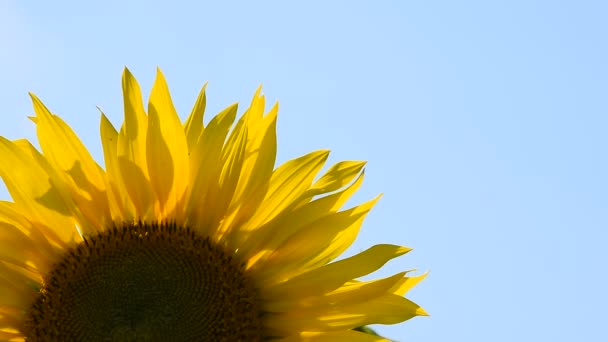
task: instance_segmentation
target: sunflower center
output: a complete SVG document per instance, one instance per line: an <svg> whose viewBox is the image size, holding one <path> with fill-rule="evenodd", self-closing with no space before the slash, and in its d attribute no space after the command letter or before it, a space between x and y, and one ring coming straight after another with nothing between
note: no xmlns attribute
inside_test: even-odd
<svg viewBox="0 0 608 342"><path fill-rule="evenodd" d="M128 224L107 231L88 239L66 253L64 257L47 276L39 295L28 312L25 329L28 341L258 341L263 337L258 296L242 266L221 247L195 234L192 230L169 224Z"/></svg>

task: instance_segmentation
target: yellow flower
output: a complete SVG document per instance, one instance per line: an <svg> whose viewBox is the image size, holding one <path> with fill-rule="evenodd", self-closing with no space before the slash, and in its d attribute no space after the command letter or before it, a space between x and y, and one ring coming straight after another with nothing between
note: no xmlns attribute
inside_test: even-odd
<svg viewBox="0 0 608 342"><path fill-rule="evenodd" d="M425 276L408 277L405 271L384 279L369 281L356 280L375 271L390 260L410 250L396 245L377 245L354 256L335 261L353 242L364 218L378 199L344 210L340 209L362 183L364 162L343 160L317 177L330 152L319 150L289 161L275 169L277 104L264 116L265 98L257 90L249 107L234 126L238 105L230 106L202 125L206 100L204 86L187 121L182 124L174 108L163 74L158 70L146 113L138 83L127 69L123 75L125 121L118 132L102 113L101 134L105 163L105 171L95 161L69 126L32 95L40 152L27 140L10 141L0 136L0 174L14 202L0 201L0 340L55 341L313 341L386 341L380 337L351 330L364 324L396 324L426 312L403 295Z"/></svg>

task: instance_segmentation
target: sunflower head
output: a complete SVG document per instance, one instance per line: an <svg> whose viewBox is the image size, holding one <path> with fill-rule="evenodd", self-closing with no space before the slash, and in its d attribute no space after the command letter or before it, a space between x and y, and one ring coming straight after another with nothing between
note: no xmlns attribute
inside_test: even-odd
<svg viewBox="0 0 608 342"><path fill-rule="evenodd" d="M206 101L204 86L187 120L182 122L175 110L164 77L159 69L146 108L136 80L126 68L123 75L124 121L117 130L102 112L100 130L105 169L98 164L64 120L50 112L36 96L32 95L40 151L27 140L11 141L0 136L0 174L13 200L0 202L0 340L29 341L330 341L387 341L358 327L370 324L396 324L426 312L403 295L423 278L402 272L383 279L359 280L383 266L387 261L409 252L409 248L389 244L377 245L353 256L339 260L339 256L352 244L364 219L378 198L344 210L344 204L363 182L363 161L341 161L321 172L330 152L316 151L288 161L275 168L277 104L265 113L265 99L258 88L249 106L238 119L236 103L207 120L203 120Z"/></svg>

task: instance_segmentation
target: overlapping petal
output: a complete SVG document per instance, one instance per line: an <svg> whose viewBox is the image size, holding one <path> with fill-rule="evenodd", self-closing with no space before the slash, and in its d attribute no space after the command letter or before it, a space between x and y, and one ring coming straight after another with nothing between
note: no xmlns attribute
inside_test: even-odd
<svg viewBox="0 0 608 342"><path fill-rule="evenodd" d="M106 186L109 206L112 220L115 222L123 221L127 222L133 220L135 216L135 211L124 184L118 160L117 148L119 134L103 112L101 116L100 131L101 141L103 149L106 169Z"/></svg>
<svg viewBox="0 0 608 342"><path fill-rule="evenodd" d="M0 137L0 159L4 162L0 163L0 176L3 180L18 210L28 213L28 219L50 227L61 227L53 231L64 241L75 241L77 232L72 229L75 223L72 215L77 215L77 210L74 203L66 200L69 192L63 183L58 180L56 175L49 173L49 166L34 157L36 153L29 143L21 144ZM32 154L26 153L26 147Z"/></svg>
<svg viewBox="0 0 608 342"><path fill-rule="evenodd" d="M204 125L203 121L204 113L206 106L206 96L205 92L206 88L206 83L201 90L189 117L184 125L184 130L186 135L188 148L189 153L197 143L204 129Z"/></svg>
<svg viewBox="0 0 608 342"><path fill-rule="evenodd" d="M320 218L289 237L282 245L273 250L269 256L263 261L258 262L255 266L256 271L254 276L266 284L272 284L283 281L289 278L325 264L333 260L347 249L355 239L365 217L379 198L377 198L356 207Z"/></svg>
<svg viewBox="0 0 608 342"><path fill-rule="evenodd" d="M278 314L266 315L265 324L271 329L288 335L300 331L329 331L348 330L360 326L371 324L395 324L409 319L419 315L426 315L426 312L413 302L399 295L387 294L387 295L365 302L326 309L314 310L316 309L295 311Z"/></svg>
<svg viewBox="0 0 608 342"><path fill-rule="evenodd" d="M319 267L299 275L279 284L272 285L267 287L268 292L272 294L272 298L285 298L296 293L302 297L327 293L334 290L343 285L348 281L364 276L373 272L380 268L389 260L404 254L412 249L399 246L391 245L375 245L369 249L354 256Z"/></svg>
<svg viewBox="0 0 608 342"><path fill-rule="evenodd" d="M117 141L117 161L124 187L132 202L136 212L136 216L145 220L153 218L153 214L154 196L148 173L146 146L146 142L148 119L144 109L141 93L139 85L131 73L126 68L123 75L124 114L125 116L123 125L119 133Z"/></svg>
<svg viewBox="0 0 608 342"><path fill-rule="evenodd" d="M57 116L52 114L36 96L31 94L36 115L35 120L37 126L38 138L45 158L53 169L58 171L57 176L61 178L69 192L71 197L81 213L80 223L82 230L89 232L98 231L108 223L103 220L108 217L109 209L106 194L105 176L103 170L93 159L87 150L70 127Z"/></svg>
<svg viewBox="0 0 608 342"><path fill-rule="evenodd" d="M148 127L146 139L146 156L148 171L152 188L155 192L158 203L160 215L156 215L156 219L167 217L168 213L173 213L177 205L181 203L188 184L189 175L188 152L186 137L180 120L171 100L169 90L162 72L158 69L156 80L152 89L148 109Z"/></svg>

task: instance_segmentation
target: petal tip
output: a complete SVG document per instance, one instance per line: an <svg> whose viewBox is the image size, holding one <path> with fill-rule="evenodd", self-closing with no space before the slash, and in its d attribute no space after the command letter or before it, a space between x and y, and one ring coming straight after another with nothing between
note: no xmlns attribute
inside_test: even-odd
<svg viewBox="0 0 608 342"><path fill-rule="evenodd" d="M123 77L126 76L132 76L132 74L127 66L124 66L123 71Z"/></svg>
<svg viewBox="0 0 608 342"><path fill-rule="evenodd" d="M422 308L420 307L418 307L415 312L417 316L425 316L429 317L430 315L429 313Z"/></svg>

